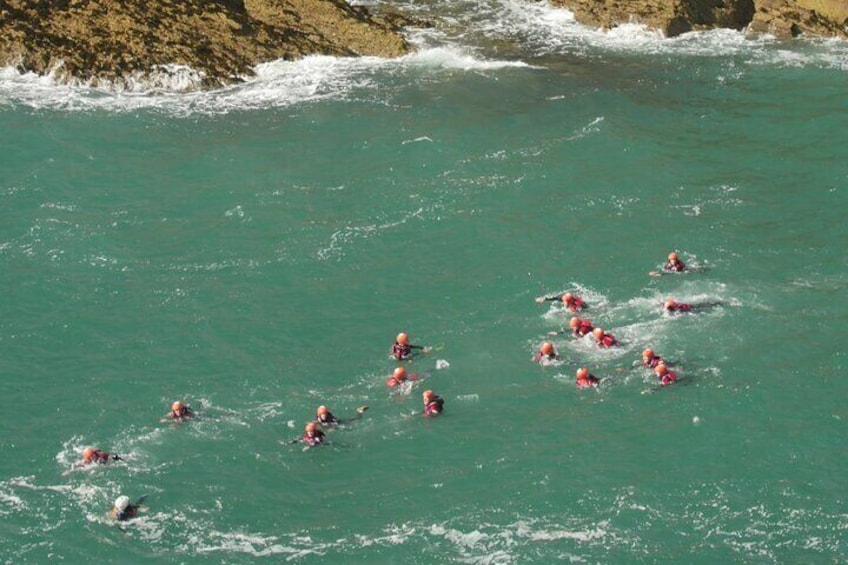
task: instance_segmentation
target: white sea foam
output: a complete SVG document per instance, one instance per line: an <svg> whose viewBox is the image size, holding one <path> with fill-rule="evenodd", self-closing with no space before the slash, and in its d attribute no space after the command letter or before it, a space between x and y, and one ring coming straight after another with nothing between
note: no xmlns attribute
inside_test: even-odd
<svg viewBox="0 0 848 565"><path fill-rule="evenodd" d="M527 3L514 0L493 0L478 3L422 8L434 12L421 14L421 7L411 4L406 8L436 22L434 28L409 30L408 35L418 51L403 57L388 60L375 57L347 58L314 55L293 62L280 60L257 65L255 75L236 85L211 91L197 91L203 74L178 64L162 66L146 76L133 76L114 84L95 88L85 84L59 82L53 75L39 76L9 67L0 69L0 106L19 105L75 111L103 110L121 112L153 109L179 115L228 113L235 110L277 108L331 99L370 98L386 89L386 78L407 74L405 84L421 76L455 72L496 73L501 70L534 68L533 59L555 55L601 59L608 54L655 54L690 57L739 57L751 63L784 66L809 66L848 70L848 42L837 40L814 40L784 44L771 37L727 30L693 32L669 39L639 24L627 24L605 31L578 25L570 11L542 2ZM510 46L493 51L489 43Z"/></svg>

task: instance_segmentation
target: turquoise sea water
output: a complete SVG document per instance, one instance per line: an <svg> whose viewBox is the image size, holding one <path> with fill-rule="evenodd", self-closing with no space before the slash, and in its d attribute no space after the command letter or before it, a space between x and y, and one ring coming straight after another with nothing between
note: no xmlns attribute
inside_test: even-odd
<svg viewBox="0 0 848 565"><path fill-rule="evenodd" d="M4 384L0 429L0 559L4 563L84 562L181 563L530 563L552 561L607 563L844 563L848 539L845 353L848 156L848 46L843 42L791 42L718 31L665 40L632 25L607 34L579 27L564 10L491 1L483 4L406 6L438 22L436 30L409 30L421 51L398 61L317 58L263 66L256 81L206 94L100 92L6 71L0 74L0 371ZM590 304L587 316L616 335L622 347L602 351L586 340L554 338L564 362L542 368L529 360L547 335L569 317L535 296L574 289ZM408 365L427 379L398 395L386 389L391 342L401 329L435 350ZM343 418L361 404L371 406L360 422L328 433L329 446L307 451L290 444L321 403ZM675 362L680 381L662 390L635 362L646 345ZM119 528L103 516L118 495L148 496L140 517ZM76 469L81 450L91 444L126 458L108 467ZM721 303L696 314L664 317L659 304L669 296L688 303ZM200 419L177 426L158 422L175 399L185 399ZM648 277L673 249L695 270L689 274ZM446 398L445 415L423 419L420 396L427 387ZM576 390L573 373L582 365L604 379L598 390Z"/></svg>

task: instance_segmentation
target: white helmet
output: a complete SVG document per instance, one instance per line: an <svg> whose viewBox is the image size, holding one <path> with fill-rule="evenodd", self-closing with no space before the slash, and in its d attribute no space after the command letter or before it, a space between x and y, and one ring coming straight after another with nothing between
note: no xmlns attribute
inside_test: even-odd
<svg viewBox="0 0 848 565"><path fill-rule="evenodd" d="M130 504L130 500L128 496L120 496L115 500L114 505L119 511L123 511L127 509Z"/></svg>

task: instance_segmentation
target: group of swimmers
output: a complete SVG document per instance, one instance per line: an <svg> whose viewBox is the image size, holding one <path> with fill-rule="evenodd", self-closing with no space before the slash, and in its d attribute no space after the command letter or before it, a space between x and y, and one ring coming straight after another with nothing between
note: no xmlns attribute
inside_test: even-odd
<svg viewBox="0 0 848 565"><path fill-rule="evenodd" d="M107 514L118 521L125 521L136 516L145 498L141 497L133 503L128 496L121 495L114 502L112 507ZM82 452L82 459L78 466L101 465L106 465L114 461L124 461L121 456L92 447L85 447ZM188 405L180 400L172 402L170 411L162 418L161 422L180 422L194 417L194 413Z"/></svg>
<svg viewBox="0 0 848 565"><path fill-rule="evenodd" d="M568 332L577 338L592 336L597 346L603 348L617 347L619 344L614 335L600 327L595 327L589 319L578 316L588 306L583 299L572 292L566 292L537 297L535 302L540 303L551 301L561 302L563 310L576 314L569 319L569 328L547 333L552 337ZM661 386L667 386L677 381L676 373L668 368L670 364L664 358L657 356L651 348L647 348L642 353L641 365L653 371ZM551 341L544 341L533 358L534 362L552 362L561 358ZM587 367L580 367L576 373L576 386L580 388L597 387L601 382L598 377L590 373ZM675 252L671 252L661 270L667 273L678 273L686 271L687 267ZM670 313L694 311L694 305L679 302L669 297L663 304L663 311ZM650 276L659 276L661 272L651 271Z"/></svg>
<svg viewBox="0 0 848 565"><path fill-rule="evenodd" d="M549 332L552 337L568 332L578 339L591 335L598 347L608 348L620 345L614 335L601 327L594 327L590 319L577 316L590 306L580 297L570 291L536 298L537 303L552 301L560 302L564 310L574 314L569 321L569 329ZM305 443L305 449L320 446L326 442L326 430L361 418L369 406L359 406L353 418L343 419L337 418L325 405L317 407L315 418L305 425L303 435L286 443ZM642 353L641 366L653 370L661 386L667 386L677 381L677 375L669 369L669 363L650 348L646 348ZM401 363L412 360L416 355L429 353L431 348L410 343L408 333L400 332L391 348L390 358ZM118 521L124 521L136 516L145 497L139 498L134 504L128 496L122 495L115 500L109 514ZM122 460L121 456L92 447L83 449L81 465L103 465ZM418 374L410 374L403 364L397 366L385 382L389 388L411 387L413 383L423 377ZM428 417L440 415L444 409L444 399L428 388L422 394L423 407L421 414ZM192 409L180 399L172 403L170 411L162 418L162 422L181 422L195 417ZM597 387L601 380L582 365L576 372L576 386L582 388ZM561 358L552 342L544 341L533 359L536 362L550 362ZM679 273L687 270L686 266L673 251L661 269L668 273ZM665 312L691 312L694 306L668 298L662 306ZM651 276L657 276L659 272L651 271Z"/></svg>
<svg viewBox="0 0 848 565"><path fill-rule="evenodd" d="M339 419L324 404L317 408L315 418L305 425L303 435L286 443L304 443L307 449L325 444L326 438L325 430L345 424L361 418L369 406L359 406L353 418ZM398 334L391 350L390 358L400 362L410 361L417 353L430 353L430 347L411 344L408 335L402 332ZM125 521L137 516L145 497L141 497L134 502L126 495L121 495L114 502L108 515L119 521ZM93 447L85 447L82 452L80 466L99 465L106 465L114 461L123 461L121 456ZM189 405L180 400L172 402L170 411L162 418L161 422L181 422L194 418L195 414ZM444 408L444 399L429 389L422 393L423 408L421 413L427 417L440 415ZM408 386L422 377L417 374L409 374L404 366L400 365L394 369L386 383L390 388Z"/></svg>
<svg viewBox="0 0 848 565"><path fill-rule="evenodd" d="M346 420L337 419L325 406L319 406L314 420L306 424L303 435L288 443L302 442L308 447L314 447L324 444L326 436L324 430L362 417L368 406L362 406L356 409L356 417ZM397 335L394 343L391 348L390 358L400 362L409 361L417 354L430 352L431 348L410 343L408 333L402 332ZM386 385L391 388L405 387L422 378L420 374L410 374L404 365L398 365L386 380ZM422 393L423 408L421 413L425 416L435 416L443 413L444 399L428 389Z"/></svg>

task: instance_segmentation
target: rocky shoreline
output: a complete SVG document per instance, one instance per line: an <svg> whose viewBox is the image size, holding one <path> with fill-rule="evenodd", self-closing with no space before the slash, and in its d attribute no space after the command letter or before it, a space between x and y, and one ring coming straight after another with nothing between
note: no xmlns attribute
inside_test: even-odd
<svg viewBox="0 0 848 565"><path fill-rule="evenodd" d="M848 38L848 1L844 0L551 0L554 4L562 6L574 12L576 20L585 25L609 29L625 23L639 22L652 29L661 30L666 37L673 37L691 31L721 28L749 31L753 33L768 33L780 38L811 36Z"/></svg>
<svg viewBox="0 0 848 565"><path fill-rule="evenodd" d="M0 66L15 65L19 70L43 74L52 73L60 81L78 81L97 86L121 88L127 78L167 72L165 67L182 66L197 71L197 88L213 88L238 82L253 74L254 65L279 59L294 60L310 54L395 57L408 53L411 49L401 32L405 26L426 24L392 13L374 14L362 7L351 6L344 0L0 0Z"/></svg>
<svg viewBox="0 0 848 565"><path fill-rule="evenodd" d="M213 88L238 82L251 75L256 64L280 59L293 60L312 54L395 57L411 52L402 30L429 24L389 11L374 12L336 0L0 0L0 66L14 65L23 72L54 75L57 80L121 89L131 77L151 76L172 65L193 69L197 77L190 86L197 88ZM723 27L785 37L812 36L848 38L848 2L841 0L550 0L574 12L578 23L607 29L636 20L671 37L689 31Z"/></svg>

